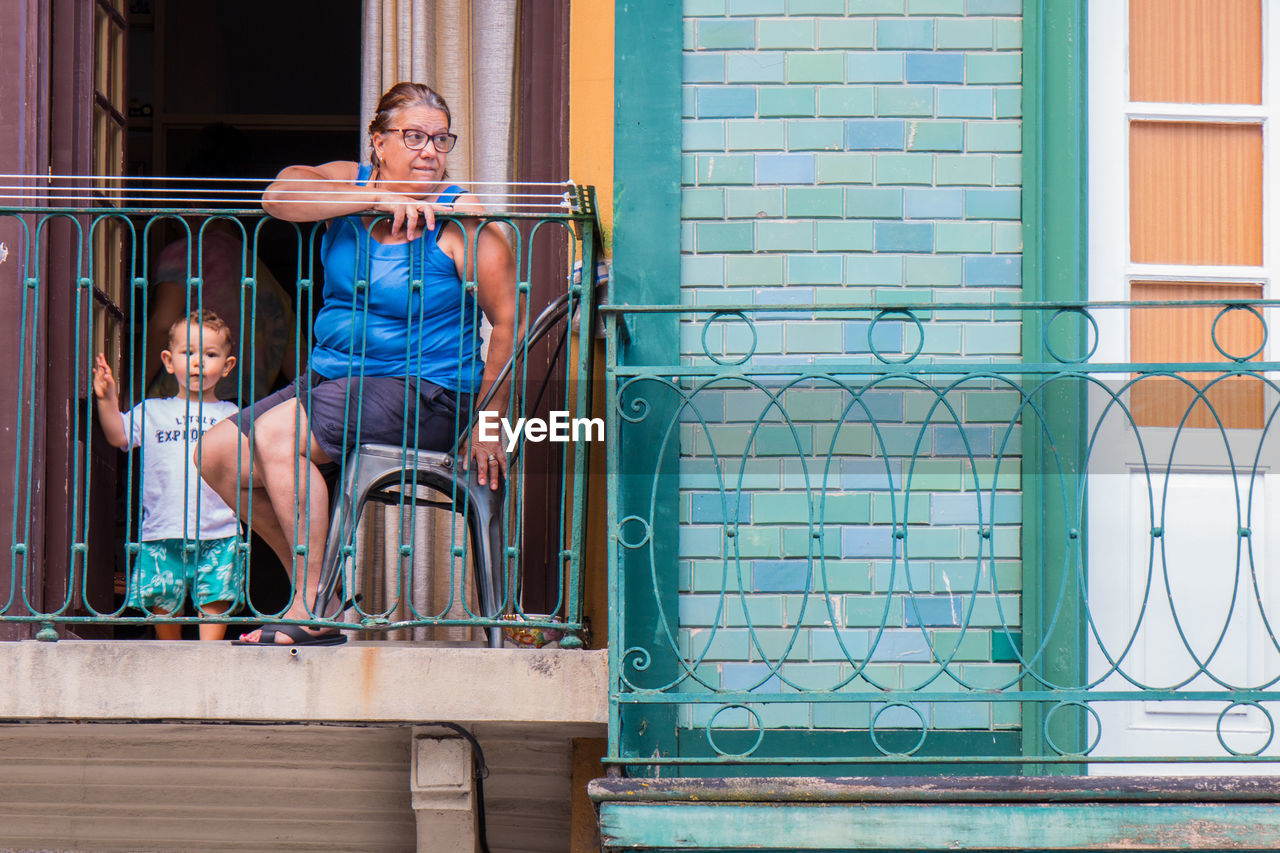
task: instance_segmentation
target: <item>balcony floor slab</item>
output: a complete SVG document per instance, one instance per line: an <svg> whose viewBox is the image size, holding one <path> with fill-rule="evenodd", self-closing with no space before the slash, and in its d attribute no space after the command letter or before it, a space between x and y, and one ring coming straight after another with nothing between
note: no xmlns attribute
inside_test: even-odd
<svg viewBox="0 0 1280 853"><path fill-rule="evenodd" d="M266 648L236 647L227 643L63 640L55 643L28 641L0 644L0 682L13 687L0 692L0 720L152 720L300 723L411 723L444 719L458 723L538 723L593 727L607 725L607 651L455 648L413 643L356 642L336 647Z"/></svg>

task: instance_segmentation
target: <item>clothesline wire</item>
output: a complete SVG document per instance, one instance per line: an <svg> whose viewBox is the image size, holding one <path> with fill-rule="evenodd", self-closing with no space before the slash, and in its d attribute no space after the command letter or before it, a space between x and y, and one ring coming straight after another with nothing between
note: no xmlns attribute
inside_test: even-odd
<svg viewBox="0 0 1280 853"><path fill-rule="evenodd" d="M62 194L93 190L102 194L116 194L124 192L137 195L152 194L176 194L201 195L213 199L224 197L246 197L256 199L261 197L261 191L254 189L207 189L196 187L162 188L142 187L131 187L126 190L109 188L103 189L80 187L30 187L12 184L0 184L0 191L12 191L33 194L47 194L58 198ZM567 194L475 192L470 194L479 199L554 199L557 204L565 200ZM339 190L312 191L304 193L308 199L327 196L341 198L364 197L360 190ZM303 191L282 190L284 194L302 195ZM286 201L297 200L285 197Z"/></svg>
<svg viewBox="0 0 1280 853"><path fill-rule="evenodd" d="M53 175L0 173L0 180L27 182L0 184L0 201L23 202L28 204L78 202L159 207L167 204L198 205L228 204L257 205L262 188L243 184L285 184L276 190L276 201L281 204L348 204L362 199L364 191L344 179L291 179L171 177L106 175ZM471 181L458 183L479 201L499 212L575 209L573 182L518 182ZM289 183L305 183L313 186L307 190L289 190ZM166 182L171 186L148 186L145 182ZM315 189L317 185L333 185L333 189ZM547 192L550 187L563 192Z"/></svg>
<svg viewBox="0 0 1280 853"><path fill-rule="evenodd" d="M39 201L64 202L74 201L93 202L111 201L121 203L128 201L140 202L144 206L152 208L165 207L164 203L190 205L207 205L197 210L219 210L212 206L219 199L204 197L151 197L133 198L126 196L105 199L103 195L53 195L45 199L32 198L30 194L25 195L0 193L0 201L34 202ZM573 207L567 200L558 199L554 202L496 203L485 212L496 215L503 211L524 210L562 210ZM342 199L283 199L276 202L282 204L335 204L342 203ZM251 199L227 199L228 202L244 204ZM446 211L452 205L438 205ZM111 207L102 207L102 211L110 211ZM380 214L390 216L387 211Z"/></svg>
<svg viewBox="0 0 1280 853"><path fill-rule="evenodd" d="M232 178L185 176L97 175L73 175L30 173L0 173L0 179L9 180L29 180L40 182L56 180L103 181L171 181L225 183L260 183L269 184L275 182L330 183L352 185L352 181L336 179L296 178ZM522 181L458 181L450 179L449 183L461 186L538 187L572 188L577 185L570 181L552 182Z"/></svg>

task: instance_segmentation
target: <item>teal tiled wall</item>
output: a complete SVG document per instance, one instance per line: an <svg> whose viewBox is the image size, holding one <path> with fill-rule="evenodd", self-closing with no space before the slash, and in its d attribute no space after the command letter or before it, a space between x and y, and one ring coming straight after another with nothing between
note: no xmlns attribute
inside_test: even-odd
<svg viewBox="0 0 1280 853"><path fill-rule="evenodd" d="M1018 322L981 309L983 303L1021 296L1021 0L684 0L682 286L684 304L800 304L846 302L972 302L976 309L928 322L922 342L906 324L780 313L757 315L754 364L867 358L869 334L878 350L897 353L919 344L927 355L997 361L1019 356ZM929 689L946 690L932 652L952 654L949 674L995 684L1007 673L1020 610L1018 435L1006 425L1018 394L971 386L946 396L963 417L958 421L929 420L935 394L885 389L849 410L849 393L819 385L786 392L787 423L769 408L765 392L746 388L699 392L681 431L680 644L707 683L724 689L778 691L781 682L824 688L846 682L854 662L871 656L866 675L839 688L851 691L932 681ZM868 709L831 705L781 705L761 711L765 726L865 727ZM919 710L934 727L964 729L1016 726L1016 709L957 702ZM750 345L746 328L727 323L682 328L682 353L740 353ZM892 559L897 527L909 529L910 559ZM989 530L983 565L977 561L979 511ZM715 708L686 708L684 723L703 724ZM737 521L737 536L725 538L726 523ZM995 452L1005 455L996 477Z"/></svg>
<svg viewBox="0 0 1280 853"><path fill-rule="evenodd" d="M799 286L842 289L842 298L870 299L885 287L925 288L942 299L954 288L1015 292L1019 288L1021 3L1008 0L877 0L758 2L739 0L687 0L685 7L683 156L686 162L683 201L687 302L740 300L726 289ZM757 257L762 253L786 255L781 275L767 281L737 274L729 262L737 255ZM958 255L962 263L933 265L928 279L908 273L914 259Z"/></svg>

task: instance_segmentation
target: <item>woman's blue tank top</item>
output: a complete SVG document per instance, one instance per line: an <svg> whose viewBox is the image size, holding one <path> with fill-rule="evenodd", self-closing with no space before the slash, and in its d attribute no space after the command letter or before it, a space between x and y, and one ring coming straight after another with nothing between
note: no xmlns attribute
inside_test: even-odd
<svg viewBox="0 0 1280 853"><path fill-rule="evenodd" d="M322 239L321 254L325 275L322 306L315 319L311 367L327 379L366 376L394 377L417 376L454 391L472 393L479 387L485 369L480 353L479 314L473 294L465 290L454 262L437 244L442 224L409 243L389 246L372 239L360 216L354 215L331 221ZM451 204L463 191L452 185L438 198L441 204ZM368 180L371 168L361 164L356 182L362 185Z"/></svg>

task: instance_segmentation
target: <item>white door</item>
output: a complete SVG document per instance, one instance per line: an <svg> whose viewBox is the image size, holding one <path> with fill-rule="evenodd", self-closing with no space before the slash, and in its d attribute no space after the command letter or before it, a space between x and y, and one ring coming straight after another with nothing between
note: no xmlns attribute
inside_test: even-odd
<svg viewBox="0 0 1280 853"><path fill-rule="evenodd" d="M1263 323L1247 310L1167 306L1168 301L1274 298L1274 102L1280 91L1268 48L1275 41L1280 0L1091 0L1089 7L1089 299L1128 300L1154 306L1095 310L1099 343L1093 362L1222 362L1231 357L1275 358L1274 342L1264 342ZM1110 375L1089 395L1091 434L1087 490L1088 677L1094 691L1211 691L1272 688L1280 676L1280 419L1269 422L1278 398L1259 381L1238 378L1214 384L1212 372L1132 382L1133 373ZM1269 714L1280 714L1280 706L1157 699L1091 702L1091 756L1230 757L1233 752L1280 755ZM1242 764L1152 763L1142 766L1090 763L1092 773L1240 773ZM1280 765L1257 764L1256 772L1280 771ZM1197 401L1195 388L1210 388L1206 402ZM1263 313L1276 332L1275 314Z"/></svg>

